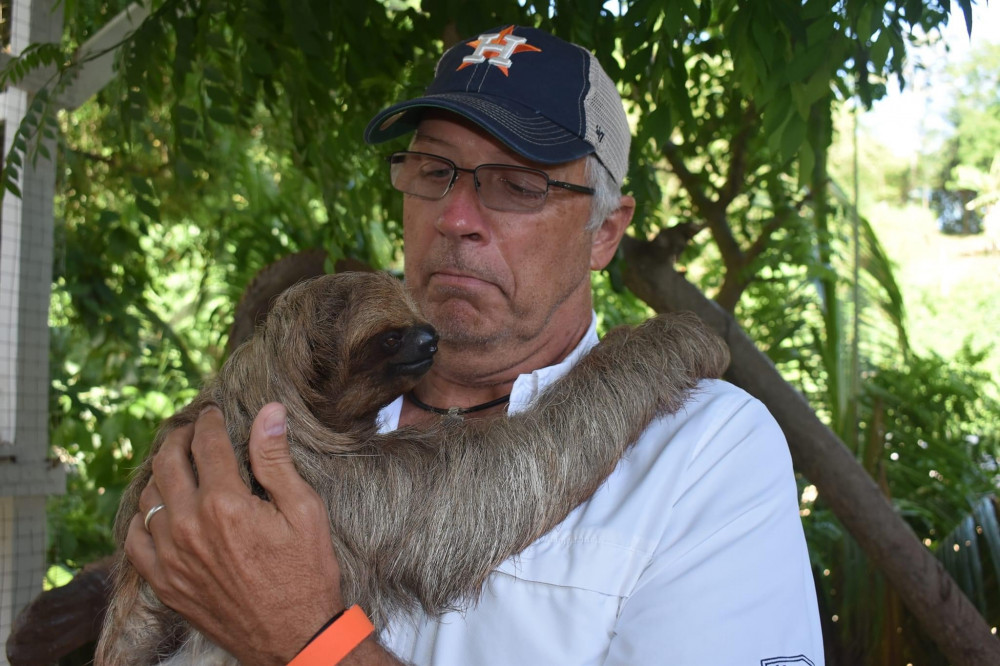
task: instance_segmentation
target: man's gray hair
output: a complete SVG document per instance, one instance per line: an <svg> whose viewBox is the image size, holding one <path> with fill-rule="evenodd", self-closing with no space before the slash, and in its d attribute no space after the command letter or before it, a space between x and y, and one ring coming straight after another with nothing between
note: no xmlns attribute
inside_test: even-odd
<svg viewBox="0 0 1000 666"><path fill-rule="evenodd" d="M591 154L586 157L586 184L595 191L592 197L590 216L586 228L589 232L596 231L607 218L620 207L621 190L612 176L595 155Z"/></svg>

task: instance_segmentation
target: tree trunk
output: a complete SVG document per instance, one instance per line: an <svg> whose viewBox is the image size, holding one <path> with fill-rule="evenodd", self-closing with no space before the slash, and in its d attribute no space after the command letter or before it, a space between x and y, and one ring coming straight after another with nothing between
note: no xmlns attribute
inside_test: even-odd
<svg viewBox="0 0 1000 666"><path fill-rule="evenodd" d="M741 329L735 319L686 280L656 250L654 244L626 237L623 241L626 258L624 276L626 285L657 312L691 310L727 340L733 359L726 378L763 402L775 417L787 438L795 467L807 477L891 585L928 634L955 666L989 666L1000 664L1000 643L970 601L902 518L841 441L820 421L802 395L783 379L775 367Z"/></svg>

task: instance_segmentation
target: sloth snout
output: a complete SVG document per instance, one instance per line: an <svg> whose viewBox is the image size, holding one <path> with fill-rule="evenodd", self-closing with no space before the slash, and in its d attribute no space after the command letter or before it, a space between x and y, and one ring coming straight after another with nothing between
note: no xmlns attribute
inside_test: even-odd
<svg viewBox="0 0 1000 666"><path fill-rule="evenodd" d="M437 349L438 336L435 329L428 324L413 327L409 328L404 336L404 347L411 345L414 350L419 354L424 355L432 355L436 353Z"/></svg>
<svg viewBox="0 0 1000 666"><path fill-rule="evenodd" d="M392 358L390 365L394 372L404 375L421 375L429 369L433 361L433 357L438 349L438 336L434 328L428 324L416 325L403 330L401 336L395 339L393 349L385 349L391 353Z"/></svg>

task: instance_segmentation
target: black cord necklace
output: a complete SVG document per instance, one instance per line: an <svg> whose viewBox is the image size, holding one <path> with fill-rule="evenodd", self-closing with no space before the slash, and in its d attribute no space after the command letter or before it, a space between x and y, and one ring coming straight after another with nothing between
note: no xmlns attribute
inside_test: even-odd
<svg viewBox="0 0 1000 666"><path fill-rule="evenodd" d="M426 404L417 398L412 390L405 394L409 400L417 407L422 410L445 416L456 417L460 418L466 414L477 412L500 405L508 403L510 399L510 394L501 397L481 404L463 408L459 407L452 407L445 409Z"/></svg>

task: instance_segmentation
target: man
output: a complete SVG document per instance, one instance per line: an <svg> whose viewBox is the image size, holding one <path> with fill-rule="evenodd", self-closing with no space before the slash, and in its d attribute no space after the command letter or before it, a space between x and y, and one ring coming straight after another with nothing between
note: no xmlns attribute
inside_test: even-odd
<svg viewBox="0 0 1000 666"><path fill-rule="evenodd" d="M633 198L619 194L628 165L629 128L615 87L590 53L538 30L512 26L460 43L446 53L425 96L390 108L373 118L365 137L375 143L413 131L409 149L390 158L391 184L404 193L405 283L441 336L439 357L415 391L382 410L384 428L426 422L446 407L480 415L523 408L597 342L588 275L609 263L634 211ZM604 485L557 528L496 570L477 605L437 618L399 619L380 637L368 637L341 663L498 664L820 664L824 659L815 598L788 451L779 429L761 404L725 382L704 382L683 412L654 422ZM321 501L296 473L288 455L283 407L272 403L260 412L249 444L255 475L273 498L268 504L253 497L240 481L219 411L208 410L194 427L176 432L161 449L126 544L127 555L164 601L247 664L284 664L299 652L328 620L343 611L339 574ZM188 455L193 455L202 483L195 482ZM337 622L321 633L336 636Z"/></svg>

